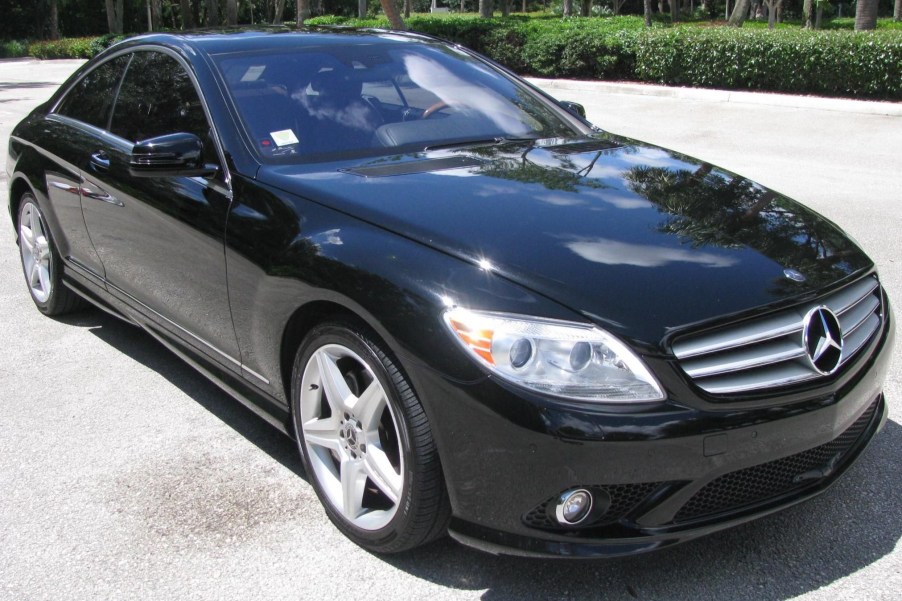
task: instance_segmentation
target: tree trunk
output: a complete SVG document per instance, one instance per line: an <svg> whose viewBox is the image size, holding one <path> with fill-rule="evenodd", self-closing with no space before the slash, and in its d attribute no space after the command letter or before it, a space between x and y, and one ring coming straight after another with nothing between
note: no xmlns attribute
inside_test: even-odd
<svg viewBox="0 0 902 601"><path fill-rule="evenodd" d="M283 20L285 4L285 0L276 0L275 4L273 17L272 24L277 25L282 24Z"/></svg>
<svg viewBox="0 0 902 601"><path fill-rule="evenodd" d="M204 24L208 27L214 27L219 25L218 2L217 0L206 0L205 5L205 15Z"/></svg>
<svg viewBox="0 0 902 601"><path fill-rule="evenodd" d="M306 19L310 18L310 0L297 0L296 5L296 27L299 28L301 27Z"/></svg>
<svg viewBox="0 0 902 601"><path fill-rule="evenodd" d="M572 0L563 0L562 5L562 16L567 17L572 16Z"/></svg>
<svg viewBox="0 0 902 601"><path fill-rule="evenodd" d="M509 4L510 0L501 0L501 3L502 17L508 17L510 12L510 8Z"/></svg>
<svg viewBox="0 0 902 601"><path fill-rule="evenodd" d="M49 34L51 40L57 40L60 38L59 27L59 21L58 0L50 0L50 11L49 20L50 30Z"/></svg>
<svg viewBox="0 0 902 601"><path fill-rule="evenodd" d="M388 19L392 29L399 30L406 30L407 28L402 18L397 4L395 0L379 0L383 11Z"/></svg>
<svg viewBox="0 0 902 601"><path fill-rule="evenodd" d="M191 6L190 0L180 0L180 8L182 24L182 30L192 29L196 27Z"/></svg>
<svg viewBox="0 0 902 601"><path fill-rule="evenodd" d="M816 16L814 28L818 31L821 27L822 18L823 12L823 8L821 3L818 3L816 11Z"/></svg>
<svg viewBox="0 0 902 601"><path fill-rule="evenodd" d="M226 3L225 15L226 17L226 24L230 26L236 26L238 22L238 4L237 0L227 0Z"/></svg>
<svg viewBox="0 0 902 601"><path fill-rule="evenodd" d="M358 0L358 18L363 19L367 18L367 0Z"/></svg>
<svg viewBox="0 0 902 601"><path fill-rule="evenodd" d="M521 12L525 14L526 12L527 14L527 4L526 0L522 0L522 8ZM897 0L897 5L898 7L898 2L902 2L902 0Z"/></svg>
<svg viewBox="0 0 902 601"><path fill-rule="evenodd" d="M151 12L152 30L157 31L165 28L162 6L162 0L151 0L150 4Z"/></svg>
<svg viewBox="0 0 902 601"><path fill-rule="evenodd" d="M652 24L652 0L644 0L643 2L644 18L645 26L650 28Z"/></svg>
<svg viewBox="0 0 902 601"><path fill-rule="evenodd" d="M764 0L768 10L768 29L774 29L775 24L776 20L776 11L775 0Z"/></svg>
<svg viewBox="0 0 902 601"><path fill-rule="evenodd" d="M808 29L813 29L813 16L812 12L813 6L813 0L804 0L802 9L803 15L802 24L803 28Z"/></svg>
<svg viewBox="0 0 902 601"><path fill-rule="evenodd" d="M412 0L404 0L403 7L404 5L404 11L403 11L405 20L410 18L411 10L412 10L411 3L412 5Z"/></svg>
<svg viewBox="0 0 902 601"><path fill-rule="evenodd" d="M736 0L736 3L727 24L736 27L742 27L746 18L750 3L750 0Z"/></svg>
<svg viewBox="0 0 902 601"><path fill-rule="evenodd" d="M725 13L725 20L728 20L730 15L730 10L729 6L730 4L730 0L726 0Z"/></svg>
<svg viewBox="0 0 902 601"><path fill-rule="evenodd" d="M679 21L679 0L669 0L670 6L671 22L675 23Z"/></svg>
<svg viewBox="0 0 902 601"><path fill-rule="evenodd" d="M481 18L492 18L494 8L493 4L493 0L479 0L479 14Z"/></svg>
<svg viewBox="0 0 902 601"><path fill-rule="evenodd" d="M123 0L105 0L106 9L109 32L115 34L119 34L123 33Z"/></svg>
<svg viewBox="0 0 902 601"><path fill-rule="evenodd" d="M582 17L589 17L591 14L592 0L581 0L580 11ZM618 0L613 0L614 6L615 6L614 13L617 14L616 4Z"/></svg>
<svg viewBox="0 0 902 601"><path fill-rule="evenodd" d="M896 22L902 21L902 0L895 0L894 9L894 15L893 17Z"/></svg>
<svg viewBox="0 0 902 601"><path fill-rule="evenodd" d="M876 28L878 0L858 0L857 4L854 29L857 31L868 30L872 30Z"/></svg>

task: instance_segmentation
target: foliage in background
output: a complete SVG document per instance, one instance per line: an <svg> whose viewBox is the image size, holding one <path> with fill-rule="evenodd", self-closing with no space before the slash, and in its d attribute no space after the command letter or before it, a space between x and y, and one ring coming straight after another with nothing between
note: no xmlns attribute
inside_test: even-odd
<svg viewBox="0 0 902 601"><path fill-rule="evenodd" d="M807 31L794 27L767 31L745 28L704 27L689 23L671 27L658 23L651 29L645 28L641 17L614 17L595 19L567 19L518 16L484 19L458 15L428 16L414 15L407 22L411 30L454 41L482 53L520 74L550 77L644 81L662 84L902 100L902 36L896 25L882 20L877 32L863 33L844 30ZM118 38L109 35L98 38L78 38L49 42L10 41L0 45L0 56L66 57L83 58L96 54ZM329 16L310 19L308 25L340 25L360 27L388 27L386 20Z"/></svg>
<svg viewBox="0 0 902 601"><path fill-rule="evenodd" d="M730 89L742 89L894 99L902 99L902 36L892 30L867 33L848 31L807 31L797 28L769 31L689 26L644 28L640 17L558 20L513 18L495 19L412 17L408 22L410 29L461 43L522 74L549 77L635 80L665 84ZM308 23L366 27L386 27L385 21L327 17L311 19Z"/></svg>

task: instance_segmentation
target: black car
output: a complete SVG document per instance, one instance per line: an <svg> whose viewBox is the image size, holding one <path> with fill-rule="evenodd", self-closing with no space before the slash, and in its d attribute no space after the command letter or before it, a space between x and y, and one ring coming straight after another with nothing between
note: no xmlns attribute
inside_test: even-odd
<svg viewBox="0 0 902 601"><path fill-rule="evenodd" d="M799 204L733 173L661 148L601 131L583 119L577 104L559 103L504 69L459 46L407 32L312 29L149 35L119 43L85 65L14 130L9 143L10 214L17 231L27 285L38 310L56 316L89 302L139 326L297 442L307 474L333 523L357 544L380 553L406 550L446 534L482 550L525 555L615 556L660 548L776 511L823 491L849 467L885 422L888 408L882 393L893 341L892 314L872 261L838 227Z"/></svg>

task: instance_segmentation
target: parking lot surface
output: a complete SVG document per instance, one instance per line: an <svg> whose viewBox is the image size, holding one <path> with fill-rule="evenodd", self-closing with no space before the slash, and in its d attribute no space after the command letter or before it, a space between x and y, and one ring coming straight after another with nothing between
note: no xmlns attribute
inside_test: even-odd
<svg viewBox="0 0 902 601"><path fill-rule="evenodd" d="M41 316L28 297L7 212L6 174L2 172L0 256L0 599L430 599L898 599L902 588L902 466L902 345L898 345L886 390L891 418L857 465L826 494L780 514L659 553L611 561L572 562L492 557L444 540L408 555L381 557L364 552L343 538L329 523L303 473L294 445L137 329L94 310L55 320ZM798 199L842 225L875 259L891 299L902 304L902 183L902 117L688 98L614 94L587 86L548 88L556 97L584 103L591 120L604 129L667 146L737 171ZM7 136L15 123L50 94L81 61L0 61L0 155L5 165Z"/></svg>

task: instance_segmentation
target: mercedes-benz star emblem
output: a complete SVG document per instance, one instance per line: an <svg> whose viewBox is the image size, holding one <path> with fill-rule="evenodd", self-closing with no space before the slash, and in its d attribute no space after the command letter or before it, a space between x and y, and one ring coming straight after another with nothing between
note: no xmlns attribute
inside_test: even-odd
<svg viewBox="0 0 902 601"><path fill-rule="evenodd" d="M820 306L809 311L804 320L803 335L803 343L809 360L815 370L824 375L830 375L838 369L842 356L843 343L840 324L834 313L828 307Z"/></svg>

